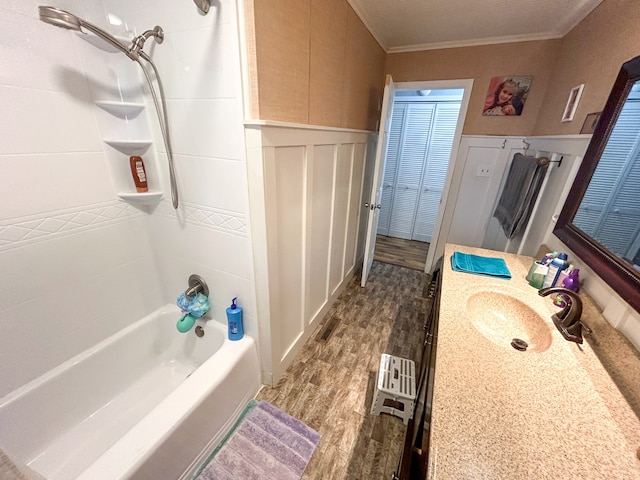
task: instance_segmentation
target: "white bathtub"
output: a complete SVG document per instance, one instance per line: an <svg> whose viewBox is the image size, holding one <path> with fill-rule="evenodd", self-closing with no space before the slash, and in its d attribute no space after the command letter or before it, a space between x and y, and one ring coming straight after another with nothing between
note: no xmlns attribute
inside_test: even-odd
<svg viewBox="0 0 640 480"><path fill-rule="evenodd" d="M254 340L247 336L235 343L226 339L226 325L213 320L196 322L204 329L205 335L198 339L193 330L185 334L178 333L175 325L180 313L176 306L164 307L0 400L0 446L15 459L29 466L49 480L185 479L190 478L210 448L217 444L239 415L247 401L253 397L260 387L258 355Z"/></svg>

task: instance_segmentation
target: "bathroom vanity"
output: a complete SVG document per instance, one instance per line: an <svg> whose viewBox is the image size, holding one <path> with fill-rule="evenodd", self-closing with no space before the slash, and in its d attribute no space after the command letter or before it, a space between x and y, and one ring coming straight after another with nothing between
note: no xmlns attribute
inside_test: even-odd
<svg viewBox="0 0 640 480"><path fill-rule="evenodd" d="M640 382L627 379L621 390L608 371L607 349L615 349L614 355L624 355L633 375L637 374L638 355L605 321L589 298L581 293L584 309L581 319L594 330L582 345L565 340L552 322L551 316L559 310L553 303L553 296L542 298L525 278L533 258L455 245L447 245L443 263L432 403L425 416L425 430L420 442L412 445L414 468L408 478L450 479L589 478L640 478L640 461L636 455L640 444L640 421L631 404L639 397ZM450 258L454 251L504 259L513 277L509 280L452 271ZM511 346L512 338L521 338L530 345L524 352ZM431 393L426 389L419 403L428 405ZM618 343L606 346L612 337Z"/></svg>

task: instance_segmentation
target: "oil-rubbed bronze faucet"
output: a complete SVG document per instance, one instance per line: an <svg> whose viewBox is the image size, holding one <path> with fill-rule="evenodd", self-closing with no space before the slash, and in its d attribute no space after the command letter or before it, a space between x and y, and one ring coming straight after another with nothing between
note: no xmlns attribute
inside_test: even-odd
<svg viewBox="0 0 640 480"><path fill-rule="evenodd" d="M575 292L561 287L551 287L539 290L538 294L543 297L553 293L566 295L568 298L567 305L560 311L552 315L552 320L565 339L571 341L581 344L583 343L582 331L584 330L586 334L591 334L591 329L581 321L582 307L582 302Z"/></svg>

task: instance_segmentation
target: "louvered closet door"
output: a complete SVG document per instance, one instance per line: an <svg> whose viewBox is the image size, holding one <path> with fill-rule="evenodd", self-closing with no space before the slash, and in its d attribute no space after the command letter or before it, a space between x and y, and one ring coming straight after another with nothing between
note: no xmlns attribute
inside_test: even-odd
<svg viewBox="0 0 640 480"><path fill-rule="evenodd" d="M574 219L574 224L618 255L631 259L635 254L640 218L640 197L634 193L640 183L640 164L638 157L640 150L640 101L628 101L622 110L618 120L599 162L596 170Z"/></svg>
<svg viewBox="0 0 640 480"><path fill-rule="evenodd" d="M460 103L438 103L436 107L432 133L429 140L426 159L426 168L423 175L421 188L412 239L427 242L431 242L436 222L453 144L455 131L460 109Z"/></svg>
<svg viewBox="0 0 640 480"><path fill-rule="evenodd" d="M381 206L377 233L384 235L389 235L389 231L393 194L395 190L396 175L399 162L400 147L402 140L406 108L406 104L402 104L395 102L393 108L392 119L385 163L385 167L381 200Z"/></svg>
<svg viewBox="0 0 640 480"><path fill-rule="evenodd" d="M418 203L425 157L428 145L435 104L408 104L406 108L404 135L400 150L399 161L395 191L393 196L389 234L391 236L407 239L412 239L413 225Z"/></svg>

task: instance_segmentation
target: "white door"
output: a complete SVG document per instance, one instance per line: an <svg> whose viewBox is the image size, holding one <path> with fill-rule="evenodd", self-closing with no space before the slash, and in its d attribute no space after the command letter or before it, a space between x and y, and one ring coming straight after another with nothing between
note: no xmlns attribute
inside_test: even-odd
<svg viewBox="0 0 640 480"><path fill-rule="evenodd" d="M384 173L384 158L386 153L391 123L391 119L393 100L395 92L395 87L391 75L387 75L385 81L377 147L376 152L371 195L370 201L362 206L369 210L369 214L367 226L367 232L364 256L361 286L365 286L371 266L373 261L378 223Z"/></svg>

